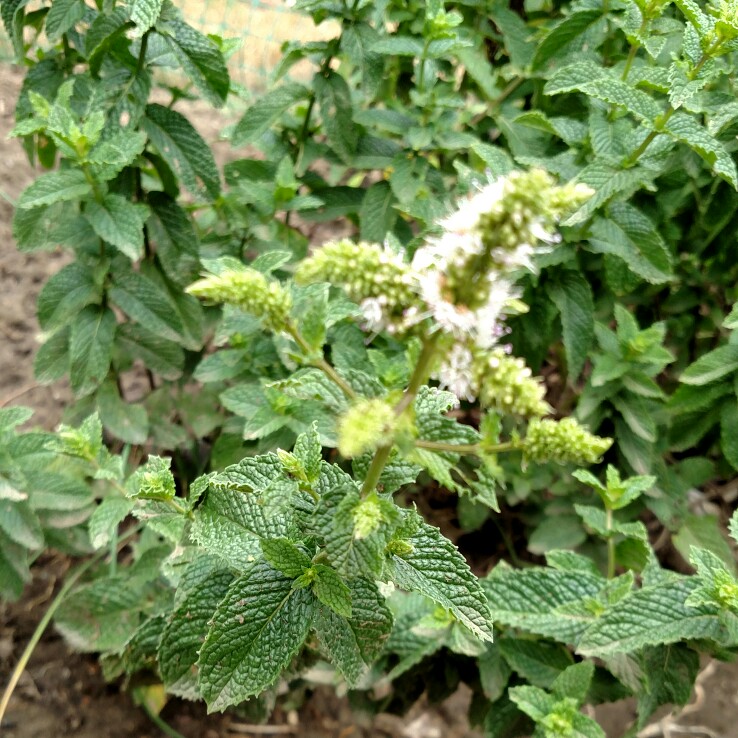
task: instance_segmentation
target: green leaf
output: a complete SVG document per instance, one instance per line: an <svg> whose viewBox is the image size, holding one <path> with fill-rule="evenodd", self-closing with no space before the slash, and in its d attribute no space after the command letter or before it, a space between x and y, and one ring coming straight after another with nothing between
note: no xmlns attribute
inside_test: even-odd
<svg viewBox="0 0 738 738"><path fill-rule="evenodd" d="M292 581L263 562L257 562L248 573L234 581L213 617L212 624L201 649L198 662L200 689L210 712L238 704L248 698L259 694L274 683L304 643L313 621L314 607L310 590L292 588Z"/></svg>
<svg viewBox="0 0 738 738"><path fill-rule="evenodd" d="M686 144L704 159L715 173L730 183L734 188L738 190L738 173L734 161L721 142L716 139L693 117L685 113L675 113L668 122L664 130L675 139Z"/></svg>
<svg viewBox="0 0 738 738"><path fill-rule="evenodd" d="M567 643L575 643L586 630L591 620L578 613L579 608L594 599L604 586L604 579L587 571L565 571L542 568L516 570L498 565L482 584L489 600L492 617L500 623L552 638Z"/></svg>
<svg viewBox="0 0 738 738"><path fill-rule="evenodd" d="M537 46L532 63L532 68L537 69L550 59L556 55L559 50L566 46L579 36L586 32L594 23L603 17L602 10L582 10L572 13L553 28Z"/></svg>
<svg viewBox="0 0 738 738"><path fill-rule="evenodd" d="M148 436L149 424L146 409L141 405L125 401L119 394L117 385L114 380L107 380L99 389L96 396L98 411L102 423L111 434L124 442L136 445L145 443Z"/></svg>
<svg viewBox="0 0 738 738"><path fill-rule="evenodd" d="M311 566L311 561L310 557L285 538L261 539L261 548L267 561L274 568L286 576L293 579L300 576L305 570Z"/></svg>
<svg viewBox="0 0 738 738"><path fill-rule="evenodd" d="M654 121L661 113L661 108L647 93L632 87L615 76L609 69L589 61L583 61L558 69L544 86L545 94L552 95L578 91L611 104L622 106L650 128Z"/></svg>
<svg viewBox="0 0 738 738"><path fill-rule="evenodd" d="M339 413L344 411L347 407L347 398L341 389L321 370L312 367L299 370L287 379L269 383L266 387L278 390L289 397L301 400L315 400L324 404L334 412Z"/></svg>
<svg viewBox="0 0 738 738"><path fill-rule="evenodd" d="M380 654L392 629L392 616L374 582L363 578L357 578L349 581L352 616L350 619L338 616L330 607L318 607L315 625L317 635L322 651L328 655L335 666L339 669L350 686L356 685L366 670Z"/></svg>
<svg viewBox="0 0 738 738"><path fill-rule="evenodd" d="M81 397L92 393L104 380L109 370L116 327L115 316L111 309L88 306L81 311L72 325L69 348L70 358L70 383L76 396Z"/></svg>
<svg viewBox="0 0 738 738"><path fill-rule="evenodd" d="M75 262L66 266L48 280L38 297L37 315L41 328L47 332L63 326L78 314L82 308L90 304L99 302L101 295L100 287L94 282L94 274L80 262Z"/></svg>
<svg viewBox="0 0 738 738"><path fill-rule="evenodd" d="M571 697L579 704L584 703L593 680L595 665L592 661L584 661L570 666L563 671L554 681L552 687L552 692L557 696L561 698Z"/></svg>
<svg viewBox="0 0 738 738"><path fill-rule="evenodd" d="M85 15L86 7L83 0L57 0L52 5L46 17L45 26L46 34L49 40L53 42L58 40L61 36L72 28Z"/></svg>
<svg viewBox="0 0 738 738"><path fill-rule="evenodd" d="M11 541L27 549L38 550L44 545L44 538L40 522L26 501L16 501L0 498L0 528Z"/></svg>
<svg viewBox="0 0 738 738"><path fill-rule="evenodd" d="M221 50L215 42L186 23L176 20L170 20L162 27L157 27L160 32L165 32L169 46L185 72L207 100L217 107L221 107L226 101L230 84L228 71Z"/></svg>
<svg viewBox="0 0 738 738"><path fill-rule="evenodd" d="M379 37L376 30L366 23L356 22L343 29L341 37L341 47L344 52L361 70L361 79L362 89L366 98L370 99L374 97L381 84L384 62L380 55L371 48L376 43Z"/></svg>
<svg viewBox="0 0 738 738"><path fill-rule="evenodd" d="M136 26L136 35L141 36L145 33L155 24L158 19L162 9L163 0L131 0L130 18Z"/></svg>
<svg viewBox="0 0 738 738"><path fill-rule="evenodd" d="M639 660L642 674L642 687L637 692L638 697L639 729L645 725L649 716L660 706L665 704L684 705L689 702L700 665L699 654L683 644L645 648Z"/></svg>
<svg viewBox="0 0 738 738"><path fill-rule="evenodd" d="M396 199L388 182L383 181L372 184L366 191L360 208L360 217L361 239L373 243L383 243L388 232L392 230L397 219L397 213L393 207Z"/></svg>
<svg viewBox="0 0 738 738"><path fill-rule="evenodd" d="M85 217L99 237L117 248L133 261L139 260L143 255L144 241L143 228L149 214L148 207L140 204L132 203L121 195L113 194L107 194L101 202L93 201L88 203L84 213Z"/></svg>
<svg viewBox="0 0 738 738"><path fill-rule="evenodd" d="M327 75L320 72L315 75L313 82L316 98L320 106L323 127L331 147L344 162L350 162L356 150L358 139L358 134L353 119L353 106L349 86L341 75L331 70Z"/></svg>
<svg viewBox="0 0 738 738"><path fill-rule="evenodd" d="M489 608L479 582L456 547L436 528L421 521L417 532L405 541L412 549L402 556L394 554L389 557L388 571L391 579L401 588L423 594L451 612L458 620L482 640L493 641L492 628Z"/></svg>
<svg viewBox="0 0 738 738"><path fill-rule="evenodd" d="M721 531L721 524L715 516L709 515L699 515L688 514L677 532L672 536L672 542L685 561L689 561L692 547L696 547L707 550L714 554L732 570L735 568L735 560L731 547Z"/></svg>
<svg viewBox="0 0 738 738"><path fill-rule="evenodd" d="M116 334L115 347L124 354L132 358L141 360L145 366L164 379L175 380L182 376L185 359L184 352L180 346L145 328L141 325L130 323L120 325Z"/></svg>
<svg viewBox="0 0 738 738"><path fill-rule="evenodd" d="M176 111L158 104L151 104L146 107L146 114L140 124L161 156L171 168L178 174L186 188L194 195L199 195L203 188L211 198L216 199L220 193L220 180L218 170L209 146L185 117Z"/></svg>
<svg viewBox="0 0 738 738"><path fill-rule="evenodd" d="M287 519L283 515L268 514L257 495L249 492L239 492L237 488L233 487L229 489L211 489L202 504L197 508L192 526L192 536L207 552L220 556L237 570L244 571L251 562L263 555L259 539L279 538L290 535L290 531Z"/></svg>
<svg viewBox="0 0 738 738"><path fill-rule="evenodd" d="M520 70L526 69L532 60L536 49L536 44L532 37L530 28L520 16L505 4L496 4L488 9L489 15L502 34L505 48L512 64Z"/></svg>
<svg viewBox="0 0 738 738"><path fill-rule="evenodd" d="M259 98L246 112L234 129L232 141L234 146L240 146L252 142L268 130L279 119L281 115L298 102L308 99L311 93L304 85L289 83L271 90Z"/></svg>
<svg viewBox="0 0 738 738"><path fill-rule="evenodd" d="M197 278L200 269L198 236L188 215L178 203L164 193L149 193L147 200L153 214L148 223L151 238L156 247L156 254L168 278L183 286L188 285Z"/></svg>
<svg viewBox="0 0 738 738"><path fill-rule="evenodd" d="M89 61L102 52L118 35L123 33L129 21L129 11L127 7L119 6L111 12L99 13L91 25L84 39L85 43L85 52Z"/></svg>
<svg viewBox="0 0 738 738"><path fill-rule="evenodd" d="M91 186L82 171L73 169L47 173L40 176L28 187L23 191L16 206L21 209L28 209L50 204L75 200L85 197L91 192Z"/></svg>
<svg viewBox="0 0 738 738"><path fill-rule="evenodd" d="M188 347L189 342L177 310L168 294L162 291L157 284L141 273L132 270L113 274L113 283L108 292L110 298L121 310L148 330L156 333L163 338Z"/></svg>
<svg viewBox="0 0 738 738"><path fill-rule="evenodd" d="M94 549L99 549L108 545L116 531L118 526L130 513L134 506L134 502L128 498L120 497L109 497L104 499L91 515L88 524L90 542Z"/></svg>
<svg viewBox="0 0 738 738"><path fill-rule="evenodd" d="M573 380L581 373L594 337L594 306L591 288L589 284L579 271L567 270L559 274L558 280L549 287L551 297L560 313L563 330L563 336L568 366L569 377Z"/></svg>
<svg viewBox="0 0 738 738"><path fill-rule="evenodd" d="M210 571L204 579L188 589L176 608L172 613L161 637L158 649L158 660L162 679L168 692L189 699L197 699L202 698L197 685L198 675L197 666L198 656L214 612L227 593L233 577L229 571Z"/></svg>
<svg viewBox="0 0 738 738"><path fill-rule="evenodd" d="M734 401L726 404L721 411L721 447L726 458L731 465L738 470L738 405Z"/></svg>
<svg viewBox="0 0 738 738"><path fill-rule="evenodd" d="M624 203L614 203L610 208L610 219L597 218L592 224L588 241L592 250L598 253L612 254L623 260L631 271L652 284L659 284L672 279L672 265L670 255L663 241L651 223L644 215L628 204Z"/></svg>
<svg viewBox="0 0 738 738"><path fill-rule="evenodd" d="M573 664L573 658L563 645L549 643L545 641L505 637L496 644L505 660L513 669L518 674L535 686L548 690L562 671Z"/></svg>
<svg viewBox="0 0 738 738"><path fill-rule="evenodd" d="M718 348L703 355L687 368L680 377L680 382L690 385L702 386L713 382L738 370L738 345L730 344Z"/></svg>
<svg viewBox="0 0 738 738"><path fill-rule="evenodd" d="M589 628L578 645L578 652L587 656L601 656L632 653L646 646L665 645L681 641L702 638L720 640L723 634L723 626L711 607L689 607L685 603L690 593L698 586L698 582L690 578L671 579L671 577L652 586L646 586L621 600L597 619Z"/></svg>
<svg viewBox="0 0 738 738"><path fill-rule="evenodd" d="M317 563L313 568L315 575L312 587L314 594L322 604L328 607L339 616L346 618L352 618L352 607L351 592L347 584L333 568Z"/></svg>
<svg viewBox="0 0 738 738"><path fill-rule="evenodd" d="M146 143L146 135L141 131L131 131L127 129L116 131L98 143L92 150L87 158L91 173L97 181L107 181L116 177L125 167L130 166L143 151Z"/></svg>

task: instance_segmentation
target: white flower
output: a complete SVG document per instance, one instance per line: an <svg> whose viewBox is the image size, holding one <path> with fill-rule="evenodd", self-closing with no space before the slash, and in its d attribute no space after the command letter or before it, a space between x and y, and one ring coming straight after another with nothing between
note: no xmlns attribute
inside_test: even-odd
<svg viewBox="0 0 738 738"><path fill-rule="evenodd" d="M363 324L365 329L372 332L381 332L386 326L386 318L382 303L379 298L367 298L360 303L360 307L363 315L364 322Z"/></svg>
<svg viewBox="0 0 738 738"><path fill-rule="evenodd" d="M442 387L452 391L460 400L475 401L477 390L472 378L472 370L473 356L470 350L462 344L455 344L451 351L438 371L437 378Z"/></svg>

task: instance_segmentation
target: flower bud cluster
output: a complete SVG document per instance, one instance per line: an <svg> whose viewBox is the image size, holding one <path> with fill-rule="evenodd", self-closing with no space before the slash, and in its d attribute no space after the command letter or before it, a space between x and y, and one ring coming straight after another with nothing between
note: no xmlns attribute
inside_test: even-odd
<svg viewBox="0 0 738 738"><path fill-rule="evenodd" d="M560 464L589 464L596 463L612 444L612 439L600 437L592 434L583 427L573 418L568 417L559 421L533 418L528 425L527 434L523 444L524 460L538 462L553 461Z"/></svg>
<svg viewBox="0 0 738 738"><path fill-rule="evenodd" d="M187 291L195 296L217 304L224 303L234 305L242 310L262 319L267 328L276 332L285 331L290 323L290 311L292 307L291 295L278 282L269 280L259 271L247 267L242 270L229 270L202 279L188 287Z"/></svg>
<svg viewBox="0 0 738 738"><path fill-rule="evenodd" d="M364 315L366 326L369 330L387 330L394 333L400 332L416 322L417 300L411 267L398 255L378 245L362 242L357 243L344 239L325 244L301 264L294 277L299 283L326 282L342 287L350 298L361 305Z"/></svg>
<svg viewBox="0 0 738 738"><path fill-rule="evenodd" d="M592 191L584 185L556 186L550 175L540 169L527 172L515 172L497 179L461 203L457 210L439 223L443 233L416 251L412 265L418 277L421 296L439 325L458 338L472 337L476 346L487 347L493 345L506 309L516 296L511 276L518 268L532 268L531 258L539 246L555 243L560 239L553 227L566 210L572 209L591 196Z"/></svg>
<svg viewBox="0 0 738 738"><path fill-rule="evenodd" d="M551 408L545 400L545 387L539 379L533 377L530 369L522 359L507 355L503 349L496 349L490 352L480 352L472 366L473 380L479 388L479 397L482 407L495 409L505 413L527 418L540 417L550 414Z"/></svg>
<svg viewBox="0 0 738 738"><path fill-rule="evenodd" d="M472 401L479 399L482 407L495 409L504 413L525 417L541 417L550 413L552 408L544 401L545 387L539 379L533 377L532 373L523 360L509 355L501 348L491 349L470 349L462 344L456 344L438 371L438 378L442 386L453 392L461 399Z"/></svg>
<svg viewBox="0 0 738 738"><path fill-rule="evenodd" d="M352 405L339 421L338 430L338 449L345 458L353 458L366 452L374 450L383 444L390 442L396 421L396 417L392 406L382 399L375 398L371 399L360 399Z"/></svg>

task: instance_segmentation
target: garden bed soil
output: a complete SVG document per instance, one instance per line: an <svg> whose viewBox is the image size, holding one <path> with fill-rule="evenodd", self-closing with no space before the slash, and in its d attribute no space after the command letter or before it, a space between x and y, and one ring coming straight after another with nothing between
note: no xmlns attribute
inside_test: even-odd
<svg viewBox="0 0 738 738"><path fill-rule="evenodd" d="M70 259L62 252L19 253L14 246L11 229L12 203L34 175L19 142L5 139L13 124L13 111L23 72L5 65L0 68L0 404L22 404L35 408L32 424L51 429L58 423L69 392L63 383L46 388L34 382L32 363L38 344L39 327L35 317L36 298L44 282ZM73 737L78 738L160 738L163 734L118 684L106 684L94 657L70 653L59 636L50 628L36 649L16 691L0 734L5 738ZM269 725L253 729L233 716L206 715L203 706L172 699L162 711L162 717L186 738L226 738L235 736L292 735L307 738L470 738L479 735L468 728L465 718L469 695L464 689L439 706L418 705L404 718L382 715L372 721L350 711L347 701L322 688L315 691L297 711L276 714ZM34 579L20 603L0 605L0 684L4 688L13 666L51 600L69 563L59 555L41 558L34 567ZM678 719L680 726L702 726L710 732L680 728L679 738L738 738L738 664L719 664L701 684L696 708ZM634 715L632 700L598 709L598 717L611 738L619 737ZM201 133L213 142L225 122L196 105L189 112ZM227 157L227 148L220 143L215 154L220 159Z"/></svg>

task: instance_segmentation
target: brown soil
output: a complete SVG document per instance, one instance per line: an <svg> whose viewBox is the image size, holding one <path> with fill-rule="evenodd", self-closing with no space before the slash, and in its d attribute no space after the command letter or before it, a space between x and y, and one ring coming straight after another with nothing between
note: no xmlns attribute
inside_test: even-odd
<svg viewBox="0 0 738 738"><path fill-rule="evenodd" d="M22 77L20 71L3 66L0 77L0 404L26 404L37 410L32 422L48 429L58 424L68 394L64 386L40 387L34 382L32 365L39 329L35 316L36 298L46 279L69 260L62 252L19 253L15 250L11 229L12 208L6 197L12 201L35 176L18 142L5 140L13 124L13 109ZM1 733L4 738L45 738L53 736L73 736L77 738L160 738L163 734L118 684L106 685L94 658L70 653L57 635L50 629L39 644L14 696ZM437 708L419 704L406 717L381 716L371 721L351 712L346 701L336 697L330 690L318 689L297 712L275 714L271 733L249 731L243 721L227 716L206 716L202 706L172 699L163 710L162 717L186 738L222 738L239 735L293 735L309 738L470 738L479 735L466 727L465 716L469 695L463 690ZM0 606L0 686L5 684L11 670L52 597L67 563L62 558L44 558L34 567L34 581L20 603ZM720 665L703 681L695 709L678 719L679 726L704 726L709 732L680 727L673 735L689 738L738 738L738 664ZM610 737L620 736L634 715L632 700L599 709L597 715ZM213 142L224 122L196 105L192 109L198 129ZM221 143L216 154L220 160L229 155Z"/></svg>

